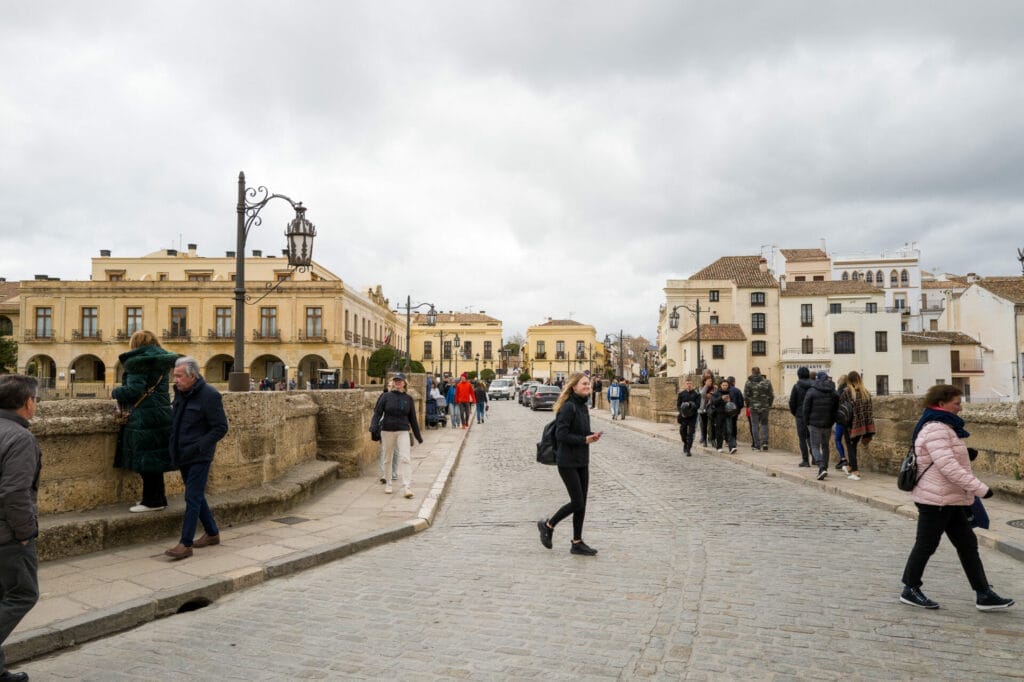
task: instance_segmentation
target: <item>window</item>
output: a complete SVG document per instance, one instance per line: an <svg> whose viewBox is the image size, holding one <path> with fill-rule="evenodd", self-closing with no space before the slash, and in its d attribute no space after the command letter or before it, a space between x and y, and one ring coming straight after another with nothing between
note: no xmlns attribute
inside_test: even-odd
<svg viewBox="0 0 1024 682"><path fill-rule="evenodd" d="M323 328L322 324L323 320L322 307L306 307L306 338L323 337Z"/></svg>
<svg viewBox="0 0 1024 682"><path fill-rule="evenodd" d="M169 279L168 273L158 273L158 281L168 281Z"/></svg>
<svg viewBox="0 0 1024 682"><path fill-rule="evenodd" d="M558 340L556 343L556 359L561 360L565 360L565 342L562 340Z"/></svg>
<svg viewBox="0 0 1024 682"><path fill-rule="evenodd" d="M452 341L445 341L443 345L443 360L452 360Z"/></svg>
<svg viewBox="0 0 1024 682"><path fill-rule="evenodd" d="M903 393L906 395L912 395L914 391L913 386L913 379L903 379Z"/></svg>
<svg viewBox="0 0 1024 682"><path fill-rule="evenodd" d="M875 280L876 286L880 287L880 288L884 286L884 275L882 271L878 270L875 276Z"/></svg>
<svg viewBox="0 0 1024 682"><path fill-rule="evenodd" d="M848 281L849 279L849 274L847 271L843 271L841 276L841 280L844 281Z"/></svg>
<svg viewBox="0 0 1024 682"><path fill-rule="evenodd" d="M709 318L709 324L712 325L718 325L719 323L719 316L715 315L711 315Z"/></svg>
<svg viewBox="0 0 1024 682"><path fill-rule="evenodd" d="M765 306L765 292L752 292L750 295L750 306Z"/></svg>
<svg viewBox="0 0 1024 682"><path fill-rule="evenodd" d="M824 275L814 275L812 279L814 280L812 281L824 281L825 279ZM799 280L802 281L804 280Z"/></svg>
<svg viewBox="0 0 1024 682"><path fill-rule="evenodd" d="M483 341L483 360L492 360L493 358L492 341Z"/></svg>
<svg viewBox="0 0 1024 682"><path fill-rule="evenodd" d="M108 281L114 282L118 282L123 281L124 277L123 273L112 273L108 275Z"/></svg>
<svg viewBox="0 0 1024 682"><path fill-rule="evenodd" d="M766 317L765 313L753 313L751 316L751 328L753 334L766 334Z"/></svg>
<svg viewBox="0 0 1024 682"><path fill-rule="evenodd" d="M170 336L173 338L182 338L188 336L187 323L187 308L181 307L172 307L170 310L170 325L171 323Z"/></svg>
<svg viewBox="0 0 1024 682"><path fill-rule="evenodd" d="M929 360L928 355L928 350L911 350L911 360L912 364L928 364Z"/></svg>
<svg viewBox="0 0 1024 682"><path fill-rule="evenodd" d="M883 331L875 331L875 342L876 352L887 352L887 332Z"/></svg>
<svg viewBox="0 0 1024 682"><path fill-rule="evenodd" d="M855 333L847 331L842 331L834 333L834 354L855 354Z"/></svg>
<svg viewBox="0 0 1024 682"><path fill-rule="evenodd" d="M896 296L893 301L895 308L901 311L905 309L907 302L905 297L900 296Z"/></svg>
<svg viewBox="0 0 1024 682"><path fill-rule="evenodd" d="M936 319L933 319L929 320L929 331L938 331L938 320Z"/></svg>
<svg viewBox="0 0 1024 682"><path fill-rule="evenodd" d="M880 396L889 395L889 377L886 375L876 375L876 395Z"/></svg>
<svg viewBox="0 0 1024 682"><path fill-rule="evenodd" d="M218 338L228 338L233 337L232 320L232 307L216 307L215 312L216 327L215 328L215 336Z"/></svg>
<svg viewBox="0 0 1024 682"><path fill-rule="evenodd" d="M276 273L276 281L281 282L285 282L293 280L291 273Z"/></svg>
<svg viewBox="0 0 1024 682"><path fill-rule="evenodd" d="M35 336L38 338L52 338L53 333L52 326L52 308L48 307L35 308Z"/></svg>
<svg viewBox="0 0 1024 682"><path fill-rule="evenodd" d="M719 290L710 290L708 296L709 302L719 302Z"/></svg>
<svg viewBox="0 0 1024 682"><path fill-rule="evenodd" d="M829 303L829 314L842 314L842 303Z"/></svg>
<svg viewBox="0 0 1024 682"><path fill-rule="evenodd" d="M211 274L207 273L189 273L187 276L187 281L194 282L207 282L211 281Z"/></svg>
<svg viewBox="0 0 1024 682"><path fill-rule="evenodd" d="M877 302L867 302L865 305L865 313L878 313L878 307Z"/></svg>
<svg viewBox="0 0 1024 682"><path fill-rule="evenodd" d="M535 359L546 359L546 345L544 341L537 341L535 355Z"/></svg>
<svg viewBox="0 0 1024 682"><path fill-rule="evenodd" d="M874 282L874 275L872 271L867 271L865 279L867 283L869 283L873 284Z"/></svg>
<svg viewBox="0 0 1024 682"><path fill-rule="evenodd" d="M8 317L4 316L0 316L0 336L9 336L13 335L13 323Z"/></svg>
<svg viewBox="0 0 1024 682"><path fill-rule="evenodd" d="M856 271L855 270L852 274L852 280L855 281L859 281L861 277L861 276L860 272Z"/></svg>
<svg viewBox="0 0 1024 682"><path fill-rule="evenodd" d="M712 347L712 359L724 359L725 355L725 349L724 345L720 344L713 344Z"/></svg>
<svg viewBox="0 0 1024 682"><path fill-rule="evenodd" d="M813 309L812 304L801 304L801 318L800 316L801 326L806 327L813 326Z"/></svg>
<svg viewBox="0 0 1024 682"><path fill-rule="evenodd" d="M899 285L899 280L897 271L892 270L890 274L890 286L895 288Z"/></svg>
<svg viewBox="0 0 1024 682"><path fill-rule="evenodd" d="M472 346L472 341L462 341L461 347L462 349L462 356L467 359L471 359L473 355Z"/></svg>
<svg viewBox="0 0 1024 682"><path fill-rule="evenodd" d="M277 317L277 307L262 307L260 310L260 336L266 338L275 338L278 336Z"/></svg>
<svg viewBox="0 0 1024 682"><path fill-rule="evenodd" d="M81 334L83 338L95 338L99 336L98 323L98 308L94 307L86 307L81 309Z"/></svg>
<svg viewBox="0 0 1024 682"><path fill-rule="evenodd" d="M806 355L813 354L814 350L813 343L813 338L808 337L801 340L801 353Z"/></svg>
<svg viewBox="0 0 1024 682"><path fill-rule="evenodd" d="M905 269L900 273L900 278L901 286L905 287L909 286L909 272Z"/></svg>
<svg viewBox="0 0 1024 682"><path fill-rule="evenodd" d="M751 356L766 356L766 341L753 341L751 344Z"/></svg>
<svg viewBox="0 0 1024 682"><path fill-rule="evenodd" d="M140 307L127 307L125 310L125 329L126 333L129 337L136 332L143 329L143 309Z"/></svg>
<svg viewBox="0 0 1024 682"><path fill-rule="evenodd" d="M795 276L793 281L802 282L806 281L806 277L801 275L802 276Z"/></svg>
<svg viewBox="0 0 1024 682"><path fill-rule="evenodd" d="M580 340L576 342L576 358L581 360L586 359L585 342Z"/></svg>
<svg viewBox="0 0 1024 682"><path fill-rule="evenodd" d="M422 356L424 360L432 359L432 341L423 341L423 352Z"/></svg>
<svg viewBox="0 0 1024 682"><path fill-rule="evenodd" d="M937 385L941 385L945 384L945 379L939 378L940 379L936 379L935 384Z"/></svg>

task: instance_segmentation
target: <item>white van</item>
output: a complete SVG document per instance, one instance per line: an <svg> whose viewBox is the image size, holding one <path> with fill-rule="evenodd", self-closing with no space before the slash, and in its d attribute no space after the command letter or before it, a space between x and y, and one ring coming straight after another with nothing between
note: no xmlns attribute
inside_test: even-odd
<svg viewBox="0 0 1024 682"><path fill-rule="evenodd" d="M515 393L515 383L513 379L503 378L498 378L493 380L488 388L488 399L493 400L502 399L511 400Z"/></svg>

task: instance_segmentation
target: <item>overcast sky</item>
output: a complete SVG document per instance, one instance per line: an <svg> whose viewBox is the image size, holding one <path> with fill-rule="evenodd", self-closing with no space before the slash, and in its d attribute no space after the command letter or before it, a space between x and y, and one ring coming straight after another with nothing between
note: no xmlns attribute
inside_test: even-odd
<svg viewBox="0 0 1024 682"><path fill-rule="evenodd" d="M552 316L593 323L600 335L620 329L653 337L665 279L687 276L721 255L757 254L763 245L815 248L824 237L830 252L875 251L917 241L925 268L984 274L1019 274L1015 248L1024 246L1024 2L570 2L139 2L0 2L0 276L22 280L40 272L66 279L84 279L101 248L127 257L197 241L202 256L235 249L236 174L304 202L319 232L314 257L359 290L380 282L390 300L434 301L442 310L482 310L503 320L506 338ZM247 246L279 254L290 211L284 203L267 207Z"/></svg>

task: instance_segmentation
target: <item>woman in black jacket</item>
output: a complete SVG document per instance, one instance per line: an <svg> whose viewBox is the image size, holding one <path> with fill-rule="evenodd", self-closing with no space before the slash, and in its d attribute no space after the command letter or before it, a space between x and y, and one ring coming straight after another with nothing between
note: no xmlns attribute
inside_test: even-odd
<svg viewBox="0 0 1024 682"><path fill-rule="evenodd" d="M406 376L398 372L392 378L394 389L384 394L377 403L371 423L371 431L379 429L385 458L384 472L388 470L391 460L397 452L399 459L399 473L402 480L404 497L412 499L411 482L411 442L408 436L410 428L418 443L423 443L415 410L415 403L412 397L406 393ZM385 493L389 494L393 492L391 481L385 481Z"/></svg>
<svg viewBox="0 0 1024 682"><path fill-rule="evenodd" d="M723 452L723 444L727 445L730 453L736 453L736 437L733 418L738 412L738 405L732 401L732 396L728 381L723 379L718 390L713 393L709 405L709 413L714 421L714 446L718 452Z"/></svg>
<svg viewBox="0 0 1024 682"><path fill-rule="evenodd" d="M553 408L556 414L556 439L558 444L556 458L558 471L570 496L570 502L562 506L550 519L537 521L541 542L547 548L552 548L552 536L554 528L560 521L571 514L573 518L573 537L570 552L574 554L590 556L596 555L597 551L583 542L582 532L589 481L589 446L601 438L602 432L593 433L590 429L588 402L592 390L590 379L586 374L578 373L569 378Z"/></svg>

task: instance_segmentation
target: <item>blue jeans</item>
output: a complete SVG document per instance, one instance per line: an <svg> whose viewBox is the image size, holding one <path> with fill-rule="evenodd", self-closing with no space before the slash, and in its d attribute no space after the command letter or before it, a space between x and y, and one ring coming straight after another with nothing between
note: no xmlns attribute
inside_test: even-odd
<svg viewBox="0 0 1024 682"><path fill-rule="evenodd" d="M750 425L752 436L753 446L758 449L768 444L768 419L769 413L765 410L751 410L750 415Z"/></svg>
<svg viewBox="0 0 1024 682"><path fill-rule="evenodd" d="M614 419L620 415L620 399L610 399L611 413L612 419Z"/></svg>
<svg viewBox="0 0 1024 682"><path fill-rule="evenodd" d="M844 427L838 423L834 425L834 441L838 455L839 461L847 460L847 457L844 446Z"/></svg>
<svg viewBox="0 0 1024 682"><path fill-rule="evenodd" d="M829 446L832 434L832 429L825 427L817 427L809 425L808 429L810 445L810 453L812 458L818 465L819 471L827 469L830 455Z"/></svg>
<svg viewBox="0 0 1024 682"><path fill-rule="evenodd" d="M193 545L194 537L198 523L202 523L205 533L209 536L218 535L219 531L205 497L205 490L212 462L206 462L181 466L180 471L185 487L185 510L180 543L188 548Z"/></svg>
<svg viewBox="0 0 1024 682"><path fill-rule="evenodd" d="M476 404L476 415L477 423L483 423L486 409L486 403L478 402Z"/></svg>

